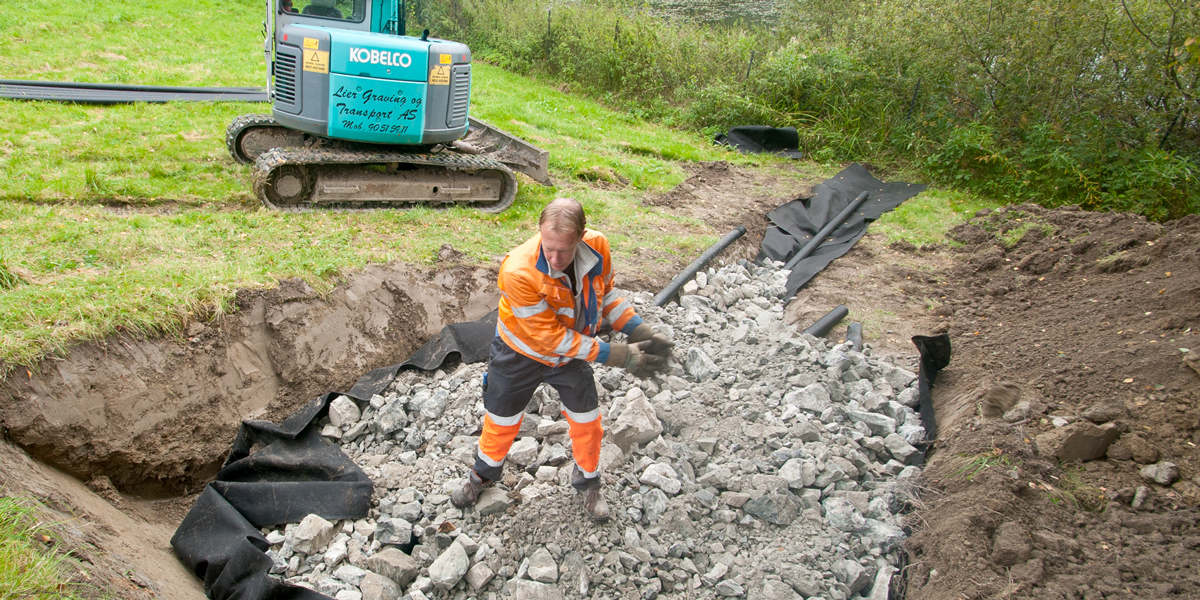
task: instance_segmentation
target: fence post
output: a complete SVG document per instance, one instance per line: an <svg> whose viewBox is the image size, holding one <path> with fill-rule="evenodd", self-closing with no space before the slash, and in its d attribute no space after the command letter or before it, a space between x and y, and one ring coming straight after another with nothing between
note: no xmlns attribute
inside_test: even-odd
<svg viewBox="0 0 1200 600"><path fill-rule="evenodd" d="M552 9L548 7L547 12L547 30L545 54L545 59L547 63L549 63L550 57L551 35L552 35L551 26L551 13Z"/></svg>
<svg viewBox="0 0 1200 600"><path fill-rule="evenodd" d="M750 77L751 71L753 64L755 53L753 49L750 54L745 80L748 82Z"/></svg>

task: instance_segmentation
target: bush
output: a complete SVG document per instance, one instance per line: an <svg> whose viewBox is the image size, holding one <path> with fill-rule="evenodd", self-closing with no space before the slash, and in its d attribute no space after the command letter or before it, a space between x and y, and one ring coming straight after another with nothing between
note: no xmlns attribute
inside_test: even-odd
<svg viewBox="0 0 1200 600"><path fill-rule="evenodd" d="M1079 204L1095 210L1129 210L1160 220L1200 211L1195 175L1200 154L1200 121L1191 112L1200 79L1200 46L1182 34L1200 31L1200 7L1159 0L1128 0L1117 4L1095 0L1019 0L1008 3L982 3L959 0L880 0L871 3L792 0L783 6L784 17L771 29L673 23L652 17L639 5L626 1L419 0L410 4L413 18L439 36L468 42L478 57L515 71L557 78L638 116L716 133L739 123L796 126L803 150L821 161L863 160L920 167L933 180L1000 199L1038 202L1046 205Z"/></svg>

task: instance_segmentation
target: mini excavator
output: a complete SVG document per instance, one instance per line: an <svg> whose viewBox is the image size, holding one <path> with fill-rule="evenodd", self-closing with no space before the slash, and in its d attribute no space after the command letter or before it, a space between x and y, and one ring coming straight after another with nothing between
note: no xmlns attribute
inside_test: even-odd
<svg viewBox="0 0 1200 600"><path fill-rule="evenodd" d="M239 116L227 129L226 144L235 161L253 165L253 188L261 203L279 210L393 208L429 205L465 204L486 212L501 212L513 203L517 188L514 169L548 185L547 152L468 115L471 86L471 51L463 44L429 37L428 29L419 38L406 35L404 0L266 0L265 48L272 113Z"/></svg>

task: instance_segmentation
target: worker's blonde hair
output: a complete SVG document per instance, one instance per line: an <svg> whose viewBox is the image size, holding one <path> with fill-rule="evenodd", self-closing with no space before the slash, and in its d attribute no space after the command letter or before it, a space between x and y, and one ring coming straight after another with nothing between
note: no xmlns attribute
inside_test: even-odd
<svg viewBox="0 0 1200 600"><path fill-rule="evenodd" d="M558 198L549 203L540 214L539 223L539 229L544 226L548 226L553 231L560 233L574 233L580 236L584 233L586 225L586 217L581 203L572 198Z"/></svg>

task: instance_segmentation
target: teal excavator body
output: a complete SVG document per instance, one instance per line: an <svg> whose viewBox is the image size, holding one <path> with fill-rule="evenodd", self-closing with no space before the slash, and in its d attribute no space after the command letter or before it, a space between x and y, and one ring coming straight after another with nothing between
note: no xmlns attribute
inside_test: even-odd
<svg viewBox="0 0 1200 600"><path fill-rule="evenodd" d="M430 38L427 30L419 37L405 35L403 0L266 0L264 52L267 64L272 114L239 116L227 129L226 143L235 161L254 164L253 185L257 197L268 207L287 210L322 208L403 208L419 205L468 204L484 212L500 212L512 204L517 188L514 169L549 185L546 152L469 116L471 87L471 52L465 44Z"/></svg>
<svg viewBox="0 0 1200 600"><path fill-rule="evenodd" d="M292 128L337 139L387 144L424 145L453 142L467 133L471 85L471 53L466 44L404 35L403 5L397 0L295 0L290 12L277 0L273 20L271 47L273 116L277 122Z"/></svg>

